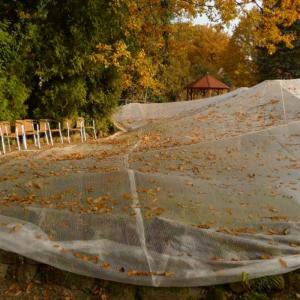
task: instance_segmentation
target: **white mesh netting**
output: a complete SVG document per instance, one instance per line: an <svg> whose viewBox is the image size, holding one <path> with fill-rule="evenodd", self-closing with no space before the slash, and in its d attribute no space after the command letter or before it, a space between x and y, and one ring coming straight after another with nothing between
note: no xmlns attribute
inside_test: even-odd
<svg viewBox="0 0 300 300"><path fill-rule="evenodd" d="M264 82L252 88L238 90L222 96L196 101L159 104L131 104L123 107L112 117L118 126L129 131L107 139L77 145L58 147L42 151L29 151L1 157L0 165L0 247L60 268L85 275L133 284L159 286L200 286L241 280L243 272L251 278L287 272L300 267L300 80Z"/></svg>

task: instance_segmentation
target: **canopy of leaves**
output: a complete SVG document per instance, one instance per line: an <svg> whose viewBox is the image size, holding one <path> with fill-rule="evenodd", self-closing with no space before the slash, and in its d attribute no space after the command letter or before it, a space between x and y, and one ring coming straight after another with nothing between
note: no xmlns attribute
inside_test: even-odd
<svg viewBox="0 0 300 300"><path fill-rule="evenodd" d="M282 30L287 33L292 34L298 37L293 43L292 48L285 47L283 43L279 44L277 51L274 54L270 55L264 48L260 48L257 52L256 61L258 67L259 73L259 80L274 79L281 79L300 78L300 20L299 20L288 28L283 28Z"/></svg>
<svg viewBox="0 0 300 300"><path fill-rule="evenodd" d="M11 119L18 118L24 115L26 111L26 107L24 103L28 96L29 95L28 90L21 80L16 71L15 73L14 67L12 63L16 57L16 37L9 34L8 28L8 24L4 22L0 22L0 119Z"/></svg>
<svg viewBox="0 0 300 300"><path fill-rule="evenodd" d="M119 41L122 37L118 18L107 2L92 0L84 2L77 0L66 0L62 6L60 1L37 1L22 2L18 1L5 1L0 4L0 13L4 18L7 25L1 27L0 35L1 55L1 66L4 61L19 61L6 74L1 83L6 86L5 92L10 86L17 85L18 89L13 88L15 94L10 96L10 101L4 100L3 108L12 106L11 101L18 103L26 101L29 109L28 114L34 117L49 117L58 118L80 114L87 114L100 117L108 114L116 103L115 99L119 98L120 90L118 86L118 76L115 66L108 67L96 65L91 61L90 56L99 42L104 42L110 44ZM13 48L13 42L18 39L18 47ZM1 119L11 117L3 112ZM15 103L12 111L19 111ZM19 77L23 83L16 84ZM21 74L18 78L12 76L16 74ZM110 105L106 105L109 97ZM22 73L19 69L22 64ZM27 88L22 90L22 86Z"/></svg>
<svg viewBox="0 0 300 300"><path fill-rule="evenodd" d="M249 54L255 46L266 47L269 53L294 45L296 38L294 31L287 30L298 19L299 1L283 0L279 1L271 0L258 1L246 0L237 1L175 0L89 0L85 1L77 0L43 0L17 1L3 0L0 4L0 119L13 119L23 117L44 117L61 118L82 115L102 119L110 114L120 98L150 101L167 101L181 98L180 93L187 83L202 74L210 72L235 86L252 84L254 68L252 61L253 53ZM213 29L185 24L177 24L176 20L183 17L187 20L204 13L219 25ZM221 28L238 17L247 20L248 24L241 24L231 39L222 32ZM232 61L231 53L236 53L236 61Z"/></svg>

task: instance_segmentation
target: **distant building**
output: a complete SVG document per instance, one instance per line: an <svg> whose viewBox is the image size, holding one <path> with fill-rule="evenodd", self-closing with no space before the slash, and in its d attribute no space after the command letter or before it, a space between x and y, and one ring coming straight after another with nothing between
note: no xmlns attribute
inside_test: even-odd
<svg viewBox="0 0 300 300"><path fill-rule="evenodd" d="M205 75L205 76L198 79L186 87L187 93L187 100L191 100L204 97L209 97L215 95L223 94L229 91L230 88L225 84L210 75Z"/></svg>

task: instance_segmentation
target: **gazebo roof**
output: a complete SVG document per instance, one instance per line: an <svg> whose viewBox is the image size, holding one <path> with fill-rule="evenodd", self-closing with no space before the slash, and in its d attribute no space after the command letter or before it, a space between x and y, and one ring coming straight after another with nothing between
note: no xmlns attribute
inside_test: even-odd
<svg viewBox="0 0 300 300"><path fill-rule="evenodd" d="M225 84L210 75L205 75L205 76L198 79L189 85L188 84L187 88L202 89L229 89L229 87Z"/></svg>

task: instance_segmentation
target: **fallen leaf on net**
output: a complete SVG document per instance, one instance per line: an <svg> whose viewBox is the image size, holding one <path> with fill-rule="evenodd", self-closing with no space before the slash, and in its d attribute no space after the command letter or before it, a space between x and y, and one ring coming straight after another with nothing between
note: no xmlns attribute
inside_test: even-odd
<svg viewBox="0 0 300 300"><path fill-rule="evenodd" d="M288 221L288 217L287 216L283 216L279 215L278 216L274 216L266 217L272 220L273 221L286 221L286 222Z"/></svg>
<svg viewBox="0 0 300 300"><path fill-rule="evenodd" d="M42 189L42 185L39 183L35 183L37 182L33 183L33 186L37 189Z"/></svg>
<svg viewBox="0 0 300 300"><path fill-rule="evenodd" d="M10 231L8 232L12 233L17 232L21 229L21 225L19 224L18 224L14 226L10 229Z"/></svg>
<svg viewBox="0 0 300 300"><path fill-rule="evenodd" d="M174 274L175 273L169 272L165 272L164 275L166 277L172 277Z"/></svg>
<svg viewBox="0 0 300 300"><path fill-rule="evenodd" d="M287 268L288 266L287 262L281 258L279 258L279 262L280 264L283 268Z"/></svg>
<svg viewBox="0 0 300 300"><path fill-rule="evenodd" d="M151 273L150 272L140 271L135 270L131 270L127 272L127 275L130 276L151 276Z"/></svg>
<svg viewBox="0 0 300 300"><path fill-rule="evenodd" d="M233 215L233 209L229 208L225 211L230 215Z"/></svg>
<svg viewBox="0 0 300 300"><path fill-rule="evenodd" d="M158 276L171 277L175 274L174 273L170 272L149 272L133 270L129 270L127 273L128 276Z"/></svg>
<svg viewBox="0 0 300 300"><path fill-rule="evenodd" d="M125 200L132 200L132 195L129 194L129 193L125 193L122 195Z"/></svg>
<svg viewBox="0 0 300 300"><path fill-rule="evenodd" d="M213 261L217 261L221 260L221 257L217 256L213 256L209 259Z"/></svg>
<svg viewBox="0 0 300 300"><path fill-rule="evenodd" d="M266 234L271 235L286 235L286 228L285 230L279 229L270 228L268 229L267 230Z"/></svg>
<svg viewBox="0 0 300 300"><path fill-rule="evenodd" d="M236 262L241 261L241 259L237 257L233 258L230 260Z"/></svg>
<svg viewBox="0 0 300 300"><path fill-rule="evenodd" d="M211 227L207 224L199 224L195 226L202 229L208 229Z"/></svg>
<svg viewBox="0 0 300 300"><path fill-rule="evenodd" d="M32 182L30 181L26 183L25 186L29 188L33 187L32 186Z"/></svg>
<svg viewBox="0 0 300 300"><path fill-rule="evenodd" d="M289 243L289 246L292 247L300 247L300 245L295 243Z"/></svg>
<svg viewBox="0 0 300 300"><path fill-rule="evenodd" d="M108 263L104 263L100 266L105 269L110 269L111 265Z"/></svg>
<svg viewBox="0 0 300 300"><path fill-rule="evenodd" d="M270 256L272 255L265 254L266 255L262 255L258 258L265 260L273 258Z"/></svg>

